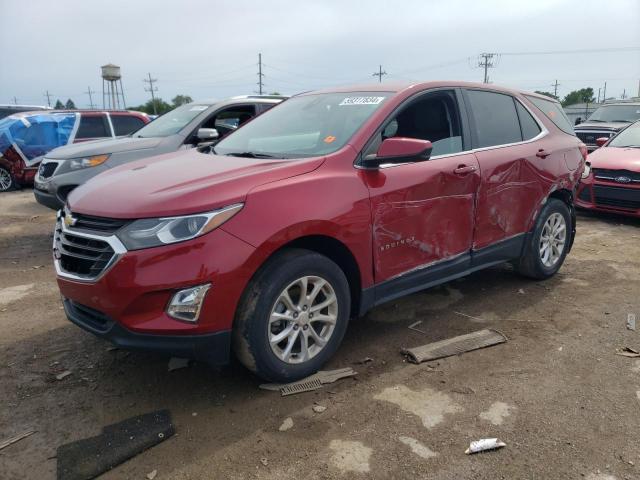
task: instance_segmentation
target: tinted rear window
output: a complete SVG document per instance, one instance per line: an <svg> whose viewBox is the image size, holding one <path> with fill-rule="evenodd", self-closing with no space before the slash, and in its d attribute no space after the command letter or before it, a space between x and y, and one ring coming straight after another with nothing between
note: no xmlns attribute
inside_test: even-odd
<svg viewBox="0 0 640 480"><path fill-rule="evenodd" d="M563 131L572 135L575 134L572 126L561 105L557 102L527 95L527 98L539 109L559 128Z"/></svg>
<svg viewBox="0 0 640 480"><path fill-rule="evenodd" d="M141 128L145 124L140 118L132 116L126 115L111 115L111 120L116 136L120 136L127 135Z"/></svg>
<svg viewBox="0 0 640 480"><path fill-rule="evenodd" d="M513 97L504 94L479 90L467 90L477 135L477 148L503 145L522 141L522 136Z"/></svg>

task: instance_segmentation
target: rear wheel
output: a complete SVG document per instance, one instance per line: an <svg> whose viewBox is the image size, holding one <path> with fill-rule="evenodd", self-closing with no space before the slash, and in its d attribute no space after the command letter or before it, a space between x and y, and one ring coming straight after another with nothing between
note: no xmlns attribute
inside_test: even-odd
<svg viewBox="0 0 640 480"><path fill-rule="evenodd" d="M0 166L0 192L4 192L12 190L16 188L16 184L13 177L7 168Z"/></svg>
<svg viewBox="0 0 640 480"><path fill-rule="evenodd" d="M554 275L561 267L567 254L570 243L570 233L572 229L572 222L569 209L565 203L558 199L553 198L548 200L539 215L534 229L525 248L524 253L516 265L517 270L525 276L536 279L545 279Z"/></svg>
<svg viewBox="0 0 640 480"><path fill-rule="evenodd" d="M347 279L341 269L327 257L307 250L293 249L279 253L269 260L252 281L241 301L234 328L234 351L244 365L264 379L279 382L290 382L315 373L336 351L344 335L349 318L350 296Z"/></svg>

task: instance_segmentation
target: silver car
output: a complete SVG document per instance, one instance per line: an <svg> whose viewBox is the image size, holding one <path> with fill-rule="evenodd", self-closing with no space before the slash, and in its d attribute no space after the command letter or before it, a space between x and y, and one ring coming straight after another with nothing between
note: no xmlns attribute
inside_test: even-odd
<svg viewBox="0 0 640 480"><path fill-rule="evenodd" d="M39 203L56 210L62 207L71 191L91 178L110 168L139 159L210 143L230 133L252 118L279 103L287 97L280 96L243 96L215 102L195 102L180 106L156 119L130 135L110 140L103 140L61 147L53 150L46 155L41 164L34 182L34 196Z"/></svg>

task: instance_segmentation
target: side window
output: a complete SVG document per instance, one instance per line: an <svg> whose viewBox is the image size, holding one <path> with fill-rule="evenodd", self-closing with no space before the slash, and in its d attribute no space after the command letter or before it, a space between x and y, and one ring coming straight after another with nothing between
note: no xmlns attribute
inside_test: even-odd
<svg viewBox="0 0 640 480"><path fill-rule="evenodd" d="M127 135L141 128L145 123L138 117L133 116L129 115L111 115L110 117L114 130L116 136L122 136Z"/></svg>
<svg viewBox="0 0 640 480"><path fill-rule="evenodd" d="M516 107L520 123L522 134L523 140L529 140L537 136L541 132L541 128L536 121L529 112L520 102L516 100Z"/></svg>
<svg viewBox="0 0 640 480"><path fill-rule="evenodd" d="M503 145L523 141L514 100L510 95L480 90L466 90L477 135L477 148Z"/></svg>
<svg viewBox="0 0 640 480"><path fill-rule="evenodd" d="M573 127L562 107L559 102L554 101L550 99L548 100L537 97L527 95L527 98L539 109L559 128L566 133L573 135L575 135Z"/></svg>
<svg viewBox="0 0 640 480"><path fill-rule="evenodd" d="M255 106L253 105L236 105L217 112L206 120L202 125L201 128L216 128L222 138L238 128L256 115Z"/></svg>
<svg viewBox="0 0 640 480"><path fill-rule="evenodd" d="M378 133L364 154L375 154L383 140L387 138L398 137L414 138L431 141L433 146L431 156L450 154L459 152L463 150L462 134L457 104L454 91L439 91L423 95L414 100L389 121L385 125L383 130Z"/></svg>
<svg viewBox="0 0 640 480"><path fill-rule="evenodd" d="M92 116L82 115L80 121L79 127L75 137L76 140L81 139L85 139L105 137L109 137L111 136L107 127L105 115L90 115Z"/></svg>

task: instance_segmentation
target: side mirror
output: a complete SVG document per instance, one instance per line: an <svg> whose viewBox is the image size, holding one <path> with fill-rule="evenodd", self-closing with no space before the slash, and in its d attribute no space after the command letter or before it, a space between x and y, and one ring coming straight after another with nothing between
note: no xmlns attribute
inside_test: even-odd
<svg viewBox="0 0 640 480"><path fill-rule="evenodd" d="M580 117L576 118L576 119L574 123L574 125L580 125L578 124L582 123L582 121L581 117Z"/></svg>
<svg viewBox="0 0 640 480"><path fill-rule="evenodd" d="M363 161L363 166L367 168L377 168L382 164L395 164L411 162L425 161L429 159L432 151L432 145L431 141L412 138L400 137L392 137L384 140L381 144L376 154L365 157Z"/></svg>
<svg viewBox="0 0 640 480"><path fill-rule="evenodd" d="M214 128L200 128L197 132L197 138L202 141L209 141L217 139L219 135L218 131Z"/></svg>
<svg viewBox="0 0 640 480"><path fill-rule="evenodd" d="M600 137L596 139L596 144L599 146L597 147L601 147L603 146L608 142L609 138L605 137Z"/></svg>

